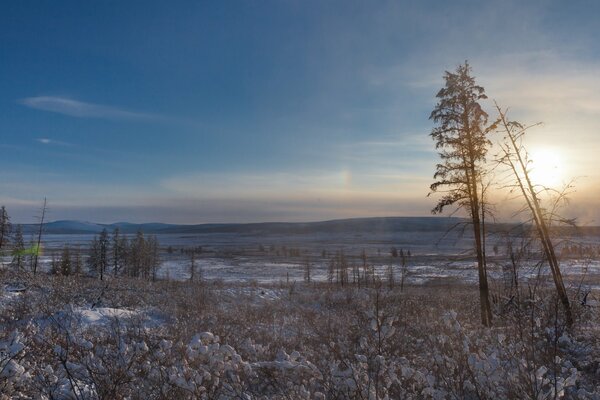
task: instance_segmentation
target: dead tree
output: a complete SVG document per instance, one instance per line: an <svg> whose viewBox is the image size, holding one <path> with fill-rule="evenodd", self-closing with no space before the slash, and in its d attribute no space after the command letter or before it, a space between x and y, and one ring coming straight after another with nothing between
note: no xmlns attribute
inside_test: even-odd
<svg viewBox="0 0 600 400"><path fill-rule="evenodd" d="M195 252L193 248L190 252L190 263L189 267L190 281L192 281L192 283L195 279L196 265L195 267Z"/></svg>
<svg viewBox="0 0 600 400"><path fill-rule="evenodd" d="M310 283L312 278L311 276L311 272L312 266L308 258L305 260L304 267L304 280L306 283Z"/></svg>
<svg viewBox="0 0 600 400"><path fill-rule="evenodd" d="M37 243L33 251L34 258L33 261L33 274L36 274L37 272L38 263L40 250L41 242L43 227L45 216L47 209L47 200L48 199L44 198L43 205L41 211L40 221L39 226L37 238Z"/></svg>
<svg viewBox="0 0 600 400"><path fill-rule="evenodd" d="M553 243L550 235L548 218L541 205L539 195L540 191L532 180L528 165L529 161L528 153L522 142L522 138L531 126L525 126L518 122L508 120L505 112L496 103L496 108L499 114L499 120L504 137L504 141L501 145L501 154L499 162L509 167L517 187L523 198L530 213L546 259L548 261L558 296L564 308L567 322L570 327L573 322L571 308ZM540 190L547 190L547 187Z"/></svg>
<svg viewBox="0 0 600 400"><path fill-rule="evenodd" d="M10 218L6 210L5 206L1 206L0 209L0 251L8 241L11 232L11 228Z"/></svg>
<svg viewBox="0 0 600 400"><path fill-rule="evenodd" d="M405 252L401 251L401 274L400 291L403 292L405 279L407 275L408 271L407 262L407 256L403 253Z"/></svg>

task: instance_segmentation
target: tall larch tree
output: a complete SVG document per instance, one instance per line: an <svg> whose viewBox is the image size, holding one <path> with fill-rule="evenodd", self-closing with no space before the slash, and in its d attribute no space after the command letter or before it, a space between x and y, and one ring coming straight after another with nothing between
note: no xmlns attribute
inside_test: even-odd
<svg viewBox="0 0 600 400"><path fill-rule="evenodd" d="M430 186L431 192L444 192L433 211L434 214L442 213L446 207L453 206L463 209L468 214L473 229L475 250L478 270L480 298L481 318L483 325L491 326L492 317L486 267L485 263L483 213L481 189L486 155L491 144L486 135L494 130L494 126L488 126L488 115L482 108L479 102L487 98L484 88L477 85L471 73L471 68L467 61L454 72L446 72L444 76L445 85L437 94L438 101L429 118L436 124L430 135L435 142L441 161L437 166L434 176L435 182Z"/></svg>

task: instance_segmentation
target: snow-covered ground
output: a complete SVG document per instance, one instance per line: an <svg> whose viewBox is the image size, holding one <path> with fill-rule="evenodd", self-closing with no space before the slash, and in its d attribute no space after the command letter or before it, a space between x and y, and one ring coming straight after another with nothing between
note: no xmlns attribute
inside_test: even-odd
<svg viewBox="0 0 600 400"><path fill-rule="evenodd" d="M368 264L374 268L377 275L386 277L391 265L396 280L401 278L402 266L400 257L390 257L390 248L412 252L408 259L405 280L406 284L421 284L445 281L475 282L478 280L474 257L468 255L471 243L467 237L447 236L442 240L443 232L401 232L396 234L312 234L282 235L202 234L191 235L169 234L157 236L161 247L161 266L158 272L158 278L183 281L190 277L190 258L180 250L201 247L203 253L196 255L196 274L202 274L202 279L234 283L253 282L261 284L300 281L304 279L305 266L307 262L311 264L311 280L325 282L330 261L338 252L344 252L350 267L363 264L359 254L364 251L368 258ZM561 262L561 268L569 284L600 288L600 260L566 259ZM67 245L74 249L79 249L84 255L92 235L45 235L44 240L44 252L40 258L41 270L49 270L53 252L58 257L62 247ZM510 279L506 276L510 269L509 260L501 255L504 251L502 241L490 239L487 252L494 255L493 246L500 247L500 256L493 257L488 267L490 276L495 280ZM545 266L540 270L531 262L524 261L518 275L522 279L533 279L539 274L548 276L549 270ZM597 245L598 237L584 237L577 240L586 244ZM299 253L294 256L285 256L282 249L295 249ZM3 257L4 265L11 261L9 257Z"/></svg>
<svg viewBox="0 0 600 400"><path fill-rule="evenodd" d="M122 278L105 281L86 277L30 276L18 283L8 271L1 271L1 277L14 279L0 290L2 314L0 336L0 398L78 399L93 400L106 398L256 399L474 399L479 398L600 399L598 354L600 350L597 296L592 294L586 307L577 307L577 323L567 330L548 289L522 303L524 313L499 303L494 303L494 328L481 328L474 285L458 285L442 288L428 286L400 289L331 285L252 285L240 283L204 284L171 281L149 282L137 279Z"/></svg>
<svg viewBox="0 0 600 400"><path fill-rule="evenodd" d="M492 283L494 327L484 329L479 322L477 274L473 257L467 254L468 239L438 246L432 234L397 237L333 236L256 237L236 235L209 237L168 235L159 236L161 265L158 282L122 277L101 280L88 276L62 276L22 274L7 267L0 270L0 398L81 399L121 398L244 399L444 399L465 398L600 399L600 329L598 325L600 277L600 261L570 258L560 261L577 319L574 328L567 329L546 268L535 265L536 254L519 262L518 277L521 289L516 301L509 261L500 251L489 259L488 268ZM327 284L329 264L343 252L351 280L353 265L363 268L363 250L376 275L387 283L390 265L397 284L403 277L402 259L389 254L392 247L412 252L406 263L405 287L370 282L370 286ZM69 235L47 235L39 269L46 272L65 244L84 253L91 236ZM202 246L202 252L195 257L196 275L204 282L189 282L190 257L185 251ZM548 284L532 291L530 285L539 275ZM306 262L311 264L311 285L304 282Z"/></svg>

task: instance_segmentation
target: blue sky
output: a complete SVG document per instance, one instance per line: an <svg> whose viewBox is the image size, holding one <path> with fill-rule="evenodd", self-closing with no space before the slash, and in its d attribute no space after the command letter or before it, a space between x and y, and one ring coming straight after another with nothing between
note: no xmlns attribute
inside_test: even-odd
<svg viewBox="0 0 600 400"><path fill-rule="evenodd" d="M592 149L600 149L600 81L599 8L595 2L533 1L529 2L443 1L281 1L160 2L156 1L22 1L5 3L0 17L0 148L0 199L19 222L31 220L44 195L49 199L51 219L73 218L111 223L118 220L193 223L208 222L293 221L380 215L427 215L435 200L426 197L437 157L428 135L432 126L428 118L445 71L469 58L478 79L491 97L512 108L514 115L531 122L544 121L545 125L531 137L531 146L552 147L560 156L564 177L585 175L573 211L595 221L593 194L599 183Z"/></svg>

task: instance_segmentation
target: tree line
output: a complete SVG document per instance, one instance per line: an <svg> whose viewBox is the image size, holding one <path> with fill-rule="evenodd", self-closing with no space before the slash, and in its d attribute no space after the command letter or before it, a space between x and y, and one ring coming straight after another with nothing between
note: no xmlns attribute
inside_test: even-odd
<svg viewBox="0 0 600 400"><path fill-rule="evenodd" d="M156 280L158 269L160 266L159 243L155 235L145 236L142 231L138 231L135 236L130 239L125 235L121 234L117 227L110 237L106 229L103 229L101 233L93 238L89 250L88 267L90 272L103 280L106 275L110 274L116 277L120 275L151 280Z"/></svg>
<svg viewBox="0 0 600 400"><path fill-rule="evenodd" d="M131 239L117 228L110 235L106 229L94 236L88 248L64 246L60 254L52 253L49 273L67 276L86 273L104 280L106 276L126 276L151 280L156 280L158 270L160 266L160 247L157 237L153 235L145 236L143 232L139 230ZM5 206L0 206L0 253L10 246L11 260L9 266L16 271L23 271L28 270L35 274L38 269L38 262L41 251L41 234L32 237L30 245L26 245L21 224L13 227ZM85 262L82 253L87 254Z"/></svg>

